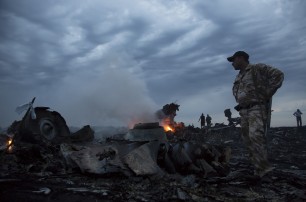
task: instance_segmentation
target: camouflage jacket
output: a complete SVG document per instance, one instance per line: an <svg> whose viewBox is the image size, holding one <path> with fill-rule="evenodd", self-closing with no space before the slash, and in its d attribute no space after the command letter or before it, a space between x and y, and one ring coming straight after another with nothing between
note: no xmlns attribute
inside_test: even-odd
<svg viewBox="0 0 306 202"><path fill-rule="evenodd" d="M249 64L243 72L239 72L235 80L233 87L233 94L235 98L237 103L245 105L255 102L264 102L268 101L281 86L284 78L284 74L279 70L275 68L265 64Z"/></svg>

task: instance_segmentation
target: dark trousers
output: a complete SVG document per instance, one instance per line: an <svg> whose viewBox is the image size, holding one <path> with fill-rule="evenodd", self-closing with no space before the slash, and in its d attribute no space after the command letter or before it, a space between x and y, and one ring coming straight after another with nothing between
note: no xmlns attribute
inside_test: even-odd
<svg viewBox="0 0 306 202"><path fill-rule="evenodd" d="M302 125L302 121L301 117L296 117L297 121L297 127L301 127Z"/></svg>

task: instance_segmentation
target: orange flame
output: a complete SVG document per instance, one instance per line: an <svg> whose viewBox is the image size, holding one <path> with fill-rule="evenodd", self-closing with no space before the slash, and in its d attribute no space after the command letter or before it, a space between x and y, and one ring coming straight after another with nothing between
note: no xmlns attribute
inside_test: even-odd
<svg viewBox="0 0 306 202"><path fill-rule="evenodd" d="M7 150L9 153L12 152L13 148L13 139L11 138L9 138L7 142Z"/></svg>
<svg viewBox="0 0 306 202"><path fill-rule="evenodd" d="M168 125L164 125L163 127L166 132L170 131L173 132L174 132L174 129L172 128Z"/></svg>

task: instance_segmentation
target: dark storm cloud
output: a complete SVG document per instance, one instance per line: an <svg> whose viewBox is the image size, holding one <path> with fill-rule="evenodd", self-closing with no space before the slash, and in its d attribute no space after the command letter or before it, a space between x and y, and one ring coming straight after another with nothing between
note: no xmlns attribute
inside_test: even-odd
<svg viewBox="0 0 306 202"><path fill-rule="evenodd" d="M11 1L3 0L0 4L0 67L1 113L0 126L7 125L18 117L14 113L15 107L28 101L36 95L38 105L47 105L59 111L71 125L91 124L108 125L122 125L141 120L152 120L151 114L166 103L177 101L181 106L176 120L190 124L196 122L201 113L213 115L213 122L224 122L225 118L223 112L224 108L232 108L235 104L231 89L236 73L225 58L240 49L249 52L251 62L267 63L279 68L285 73L285 82L275 97L273 125L293 125L294 121L288 123L288 118L296 108L304 109L306 104L305 81L306 29L305 16L306 2L301 0L286 1L282 0L253 0L245 1L241 0L193 1L130 1L117 0L109 2L96 0L84 1L69 0L65 1L37 0Z"/></svg>

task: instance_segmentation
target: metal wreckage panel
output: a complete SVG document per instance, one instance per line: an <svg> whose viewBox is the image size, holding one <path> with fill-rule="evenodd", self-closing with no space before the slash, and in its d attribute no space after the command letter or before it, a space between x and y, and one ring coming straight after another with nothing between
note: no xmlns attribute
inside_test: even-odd
<svg viewBox="0 0 306 202"><path fill-rule="evenodd" d="M121 172L127 175L155 175L165 171L171 173L201 173L206 177L208 173L218 175L226 175L228 168L227 164L230 156L230 148L219 152L215 147L206 145L199 145L195 143L185 142L181 142L174 144L166 143L166 137L162 128L141 129L131 129L124 137L124 141L117 142L113 140L104 145L90 144L85 145L61 144L61 152L64 157L68 167L73 167L78 166L83 173L101 174Z"/></svg>
<svg viewBox="0 0 306 202"><path fill-rule="evenodd" d="M128 142L119 144L115 143L111 143L107 145L103 145L89 144L85 146L82 146L70 144L61 144L61 152L65 159L65 161L68 167L74 168L78 167L84 173L98 174L117 173L121 172L126 175L150 175L155 174L161 170L156 163L156 155L158 148L158 142L154 141L152 142Z"/></svg>

